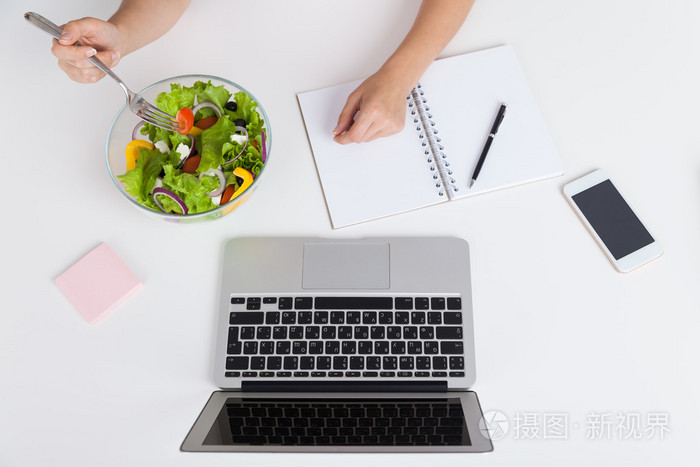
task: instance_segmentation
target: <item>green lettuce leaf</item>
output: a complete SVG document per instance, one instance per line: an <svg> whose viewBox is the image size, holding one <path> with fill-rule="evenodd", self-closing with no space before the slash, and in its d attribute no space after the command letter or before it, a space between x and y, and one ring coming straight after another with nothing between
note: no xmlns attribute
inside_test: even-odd
<svg viewBox="0 0 700 467"><path fill-rule="evenodd" d="M224 144L231 142L231 136L235 130L235 124L227 118L221 118L217 120L216 124L201 133L200 137L201 145L201 154L202 158L196 173L206 172L209 169L218 167L224 163L223 150Z"/></svg>
<svg viewBox="0 0 700 467"><path fill-rule="evenodd" d="M179 84L171 84L171 92L167 93L163 92L158 95L155 100L156 106L161 110L173 116L175 116L180 109L186 107L193 107L194 103L195 93L194 89L190 87L184 87Z"/></svg>

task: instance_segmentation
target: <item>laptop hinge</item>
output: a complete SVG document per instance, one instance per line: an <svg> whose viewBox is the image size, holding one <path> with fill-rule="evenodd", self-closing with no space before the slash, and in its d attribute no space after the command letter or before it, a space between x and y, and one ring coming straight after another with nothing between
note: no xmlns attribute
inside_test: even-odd
<svg viewBox="0 0 700 467"><path fill-rule="evenodd" d="M242 381L241 390L247 392L447 392L447 381Z"/></svg>

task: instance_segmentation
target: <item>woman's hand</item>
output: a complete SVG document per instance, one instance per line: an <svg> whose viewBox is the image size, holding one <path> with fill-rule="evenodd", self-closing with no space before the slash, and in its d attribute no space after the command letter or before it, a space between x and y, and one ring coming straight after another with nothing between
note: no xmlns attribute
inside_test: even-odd
<svg viewBox="0 0 700 467"><path fill-rule="evenodd" d="M83 83L93 83L103 78L106 74L88 61L88 57L95 56L110 68L116 65L120 60L119 45L120 33L115 25L95 18L88 17L73 21L71 21L62 27L63 32L59 40L54 39L51 51L58 59L58 65L72 80ZM80 42L81 46L74 46L75 42Z"/></svg>
<svg viewBox="0 0 700 467"><path fill-rule="evenodd" d="M406 104L406 99L412 87L392 77L392 73L380 70L362 83L350 95L339 117L337 125L333 132L335 141L342 144L365 142L397 133L402 130L405 122Z"/></svg>

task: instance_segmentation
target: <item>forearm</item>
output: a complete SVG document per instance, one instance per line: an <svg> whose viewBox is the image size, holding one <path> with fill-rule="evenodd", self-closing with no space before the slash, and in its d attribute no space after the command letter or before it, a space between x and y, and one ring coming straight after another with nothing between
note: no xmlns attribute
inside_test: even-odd
<svg viewBox="0 0 700 467"><path fill-rule="evenodd" d="M178 20L189 5L190 0L123 0L119 8L109 21L116 26L119 31L119 54L123 56L134 51L155 40L167 32Z"/></svg>
<svg viewBox="0 0 700 467"><path fill-rule="evenodd" d="M474 0L424 0L420 8L412 27L398 48L379 70L383 73L393 75L397 82L409 92L428 67L454 36L461 27L471 8Z"/></svg>

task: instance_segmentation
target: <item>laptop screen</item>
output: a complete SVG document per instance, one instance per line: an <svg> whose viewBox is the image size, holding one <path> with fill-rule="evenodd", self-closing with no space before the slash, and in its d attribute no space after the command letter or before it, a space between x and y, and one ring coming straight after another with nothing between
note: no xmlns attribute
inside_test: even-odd
<svg viewBox="0 0 700 467"><path fill-rule="evenodd" d="M245 399L230 396L222 406L204 440L203 445L254 446L320 446L357 445L372 446L472 446L460 398L455 397L437 397L433 399L402 399L394 401L385 399Z"/></svg>

